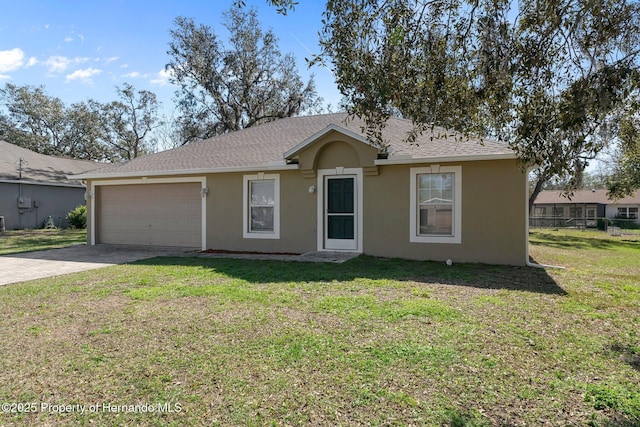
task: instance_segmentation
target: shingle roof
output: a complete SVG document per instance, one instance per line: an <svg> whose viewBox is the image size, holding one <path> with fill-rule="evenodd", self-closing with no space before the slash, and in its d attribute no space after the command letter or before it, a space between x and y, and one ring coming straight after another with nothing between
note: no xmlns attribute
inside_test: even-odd
<svg viewBox="0 0 640 427"><path fill-rule="evenodd" d="M101 165L91 161L79 160L51 156L40 154L7 142L0 140L0 180L7 180L16 181L20 179L19 160L23 158L22 171L22 181L39 183L54 184L81 185L80 181L67 179L67 175L71 175L78 174L99 168Z"/></svg>
<svg viewBox="0 0 640 427"><path fill-rule="evenodd" d="M564 197L561 191L553 190L546 190L539 193L534 203L535 204L550 204L573 203L613 204L640 204L640 195L628 196L618 200L610 200L607 195L607 190L603 189L596 189L594 190L576 190L570 198Z"/></svg>
<svg viewBox="0 0 640 427"><path fill-rule="evenodd" d="M346 113L320 115L291 117L200 141L181 147L141 157L128 162L110 166L92 172L88 177L101 176L135 175L149 172L156 173L169 173L193 171L235 169L272 166L277 163L283 164L283 154L297 145L330 126L336 126L366 138L363 130L364 122L357 119L345 121L348 117ZM412 126L411 122L407 120L391 118L384 130L383 137L390 145L390 157L397 156L426 159L457 156L462 157L489 155L514 156L513 151L504 144L491 141L482 141L470 139L454 140L453 135L439 128L420 135L414 145L403 142Z"/></svg>

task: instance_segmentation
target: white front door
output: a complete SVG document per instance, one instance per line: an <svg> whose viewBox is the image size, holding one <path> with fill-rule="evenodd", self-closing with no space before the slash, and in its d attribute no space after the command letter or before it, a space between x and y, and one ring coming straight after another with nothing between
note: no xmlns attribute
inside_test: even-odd
<svg viewBox="0 0 640 427"><path fill-rule="evenodd" d="M325 176L325 195L324 199L325 209L324 227L325 235L325 249L348 250L357 250L357 245L356 234L357 230L356 207L357 202L356 197L356 177L352 175L339 175L335 176Z"/></svg>
<svg viewBox="0 0 640 427"><path fill-rule="evenodd" d="M318 212L318 250L362 252L363 238L363 176L361 168L344 168L338 167L334 169L324 169L318 170L318 190L317 194Z"/></svg>

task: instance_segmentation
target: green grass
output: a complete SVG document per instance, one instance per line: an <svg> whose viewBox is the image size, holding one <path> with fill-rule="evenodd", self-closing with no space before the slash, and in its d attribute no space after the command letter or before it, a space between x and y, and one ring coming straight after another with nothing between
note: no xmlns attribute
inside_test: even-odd
<svg viewBox="0 0 640 427"><path fill-rule="evenodd" d="M32 230L10 231L0 234L0 255L4 255L17 253L43 250L70 246L70 245L86 242L86 230L68 229L56 229L54 230L42 229L40 230Z"/></svg>
<svg viewBox="0 0 640 427"><path fill-rule="evenodd" d="M11 413L0 415L0 425L292 425L383 425L508 426L551 425L639 426L640 420L640 243L593 233L543 230L531 234L533 259L541 263L566 266L561 270L421 262L363 257L338 265L197 258L161 258L0 288L3 311L1 319L0 402L101 405L97 411L83 414ZM154 405L154 412L115 413L102 410L110 405ZM179 412L158 411L162 408L180 408Z"/></svg>

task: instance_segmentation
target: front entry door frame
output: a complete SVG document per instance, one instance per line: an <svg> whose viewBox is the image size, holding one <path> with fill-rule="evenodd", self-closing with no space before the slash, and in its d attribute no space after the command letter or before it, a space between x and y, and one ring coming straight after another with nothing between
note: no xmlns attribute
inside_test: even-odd
<svg viewBox="0 0 640 427"><path fill-rule="evenodd" d="M317 228L318 232L317 237L317 251L338 251L362 253L363 241L363 175L362 168L349 168L337 167L334 169L321 169L317 171ZM348 239L344 242L339 242L327 238L327 232L326 228L328 211L326 201L326 184L327 177L340 178L354 177L354 218L355 222L354 231L354 240Z"/></svg>

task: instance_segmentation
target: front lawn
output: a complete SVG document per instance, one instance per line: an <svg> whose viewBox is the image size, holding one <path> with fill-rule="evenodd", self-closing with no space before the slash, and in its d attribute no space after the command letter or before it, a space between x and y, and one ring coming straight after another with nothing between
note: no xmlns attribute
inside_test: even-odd
<svg viewBox="0 0 640 427"><path fill-rule="evenodd" d="M361 257L340 265L197 258L161 258L0 288L3 311L1 318L0 401L15 404L3 407L0 425L257 425L389 425L510 426L555 425L632 426L640 423L640 243L586 232L541 230L532 234L532 256L537 262L568 267L561 270L418 262Z"/></svg>
<svg viewBox="0 0 640 427"><path fill-rule="evenodd" d="M19 253L66 247L75 244L80 244L86 242L86 230L80 229L39 229L35 230L30 230L8 231L0 234L0 255Z"/></svg>

